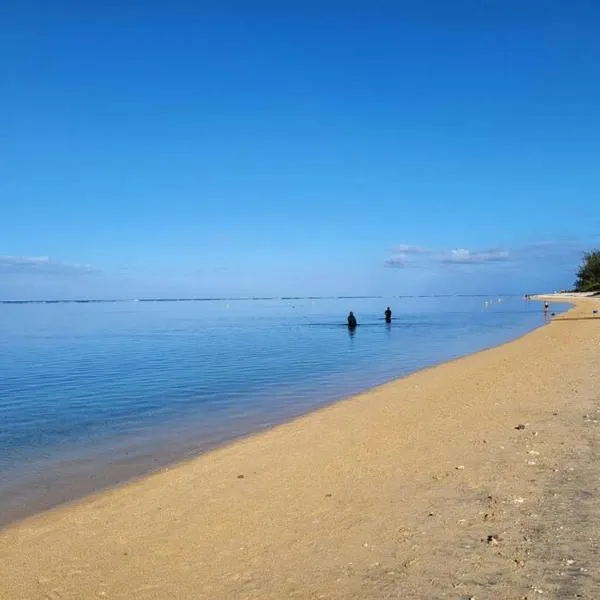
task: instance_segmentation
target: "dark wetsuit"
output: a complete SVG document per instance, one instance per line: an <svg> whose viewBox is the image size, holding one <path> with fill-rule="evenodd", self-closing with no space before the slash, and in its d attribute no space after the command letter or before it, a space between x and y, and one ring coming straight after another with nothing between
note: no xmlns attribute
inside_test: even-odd
<svg viewBox="0 0 600 600"><path fill-rule="evenodd" d="M348 318L348 328L352 329L356 328L357 324L356 317L355 319L354 315L349 315Z"/></svg>
<svg viewBox="0 0 600 600"><path fill-rule="evenodd" d="M387 309L385 312L385 321L388 323L390 323L392 318L392 313L390 309Z"/></svg>

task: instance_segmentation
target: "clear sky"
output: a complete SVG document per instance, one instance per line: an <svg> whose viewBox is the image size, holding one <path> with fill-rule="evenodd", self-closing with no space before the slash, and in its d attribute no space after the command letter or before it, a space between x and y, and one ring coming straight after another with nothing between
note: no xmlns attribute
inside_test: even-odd
<svg viewBox="0 0 600 600"><path fill-rule="evenodd" d="M600 2L578 0L296 1L211 2L174 0L55 1L0 0L0 298L385 294L476 292L503 293L553 289L571 285L582 250L596 246L600 213Z"/></svg>

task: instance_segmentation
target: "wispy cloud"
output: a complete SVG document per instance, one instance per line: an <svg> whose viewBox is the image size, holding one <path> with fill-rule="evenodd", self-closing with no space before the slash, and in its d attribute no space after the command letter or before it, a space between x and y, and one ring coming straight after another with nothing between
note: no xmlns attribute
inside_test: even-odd
<svg viewBox="0 0 600 600"><path fill-rule="evenodd" d="M411 244L399 244L390 249L391 255L384 263L384 266L390 268L402 269L407 267L416 266L421 262L428 259L433 254L433 250L425 247Z"/></svg>
<svg viewBox="0 0 600 600"><path fill-rule="evenodd" d="M462 248L451 250L440 258L440 262L444 264L469 264L478 265L487 263L502 262L506 262L510 260L511 256L507 250L499 249L494 249L478 251L473 251Z"/></svg>
<svg viewBox="0 0 600 600"><path fill-rule="evenodd" d="M472 249L461 247L450 249L435 249L409 244L398 244L390 250L390 257L383 262L385 267L394 268L417 267L431 269L441 265L471 265L476 266L485 265L502 264L518 266L533 261L547 261L551 260L553 264L562 263L571 265L581 259L583 252L600 246L600 235L588 235L580 238L572 237L566 237L555 239L544 239L510 247L494 247L486 249Z"/></svg>
<svg viewBox="0 0 600 600"><path fill-rule="evenodd" d="M392 253L396 255L425 255L430 254L433 252L431 249L415 245L407 244L400 244L392 248Z"/></svg>
<svg viewBox="0 0 600 600"><path fill-rule="evenodd" d="M28 257L26 256L0 256L0 274L9 274L72 275L98 273L98 270L88 264L68 263L54 260L47 256Z"/></svg>
<svg viewBox="0 0 600 600"><path fill-rule="evenodd" d="M515 254L524 260L531 259L545 259L552 258L553 260L560 259L572 260L581 256L583 252L592 249L600 244L600 238L590 236L586 239L581 240L568 238L564 239L535 242L529 243L515 250Z"/></svg>
<svg viewBox="0 0 600 600"><path fill-rule="evenodd" d="M440 264L459 264L480 265L488 263L495 263L506 262L512 259L512 255L508 250L497 248L482 250L471 250L464 248L445 250L441 249L437 250L419 246L406 244L399 244L392 249L391 256L384 262L384 266L390 268L404 268L408 266L423 267L433 267Z"/></svg>
<svg viewBox="0 0 600 600"><path fill-rule="evenodd" d="M531 249L546 248L558 246L559 242L551 240L543 240L541 241L529 242L522 247L525 249ZM559 244L563 245L564 242Z"/></svg>
<svg viewBox="0 0 600 600"><path fill-rule="evenodd" d="M398 268L396 269L406 268L408 265L408 261L406 255L402 254L393 254L389 259L385 261L384 266L390 268Z"/></svg>

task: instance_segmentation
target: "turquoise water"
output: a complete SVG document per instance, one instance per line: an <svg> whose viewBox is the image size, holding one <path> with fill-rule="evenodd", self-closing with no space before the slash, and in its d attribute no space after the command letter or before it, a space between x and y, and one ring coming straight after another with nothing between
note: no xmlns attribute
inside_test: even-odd
<svg viewBox="0 0 600 600"><path fill-rule="evenodd" d="M301 414L329 402L430 365L510 340L543 323L544 317L539 304L516 298L451 297L433 298L293 299L151 302L0 304L0 524L25 514L184 457ZM360 325L352 336L344 324L348 309L356 313ZM390 327L382 320L385 306L391 305L395 317Z"/></svg>

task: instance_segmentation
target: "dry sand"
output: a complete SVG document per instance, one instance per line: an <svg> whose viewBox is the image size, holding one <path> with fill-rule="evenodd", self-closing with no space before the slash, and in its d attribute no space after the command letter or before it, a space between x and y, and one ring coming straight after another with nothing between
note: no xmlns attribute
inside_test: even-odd
<svg viewBox="0 0 600 600"><path fill-rule="evenodd" d="M600 538L600 318L591 316L596 300L581 299L570 313L512 343L418 373L145 478L21 522L0 533L0 599L239 599L248 598L467 599L600 598L600 563L597 551Z"/></svg>

